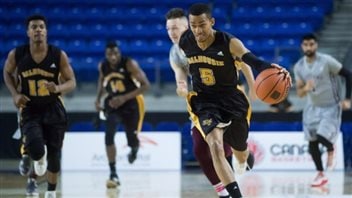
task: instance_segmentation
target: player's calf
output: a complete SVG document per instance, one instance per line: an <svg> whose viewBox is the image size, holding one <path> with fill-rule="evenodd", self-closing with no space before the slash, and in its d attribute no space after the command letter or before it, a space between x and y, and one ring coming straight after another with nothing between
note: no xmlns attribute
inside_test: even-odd
<svg viewBox="0 0 352 198"><path fill-rule="evenodd" d="M335 150L331 151L328 151L327 154L327 163L326 168L329 172L330 171L334 170L337 162L336 163L336 159Z"/></svg>

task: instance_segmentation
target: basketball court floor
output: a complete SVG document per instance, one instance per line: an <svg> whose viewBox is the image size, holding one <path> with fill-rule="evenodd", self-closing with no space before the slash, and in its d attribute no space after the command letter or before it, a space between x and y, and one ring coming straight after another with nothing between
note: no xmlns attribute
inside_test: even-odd
<svg viewBox="0 0 352 198"><path fill-rule="evenodd" d="M121 181L121 186L116 189L106 189L105 183L109 172L96 171L84 172L71 172L67 171L62 173L60 179L58 187L58 198L128 198L208 198L217 197L205 176L198 170L193 170L189 171L127 171L119 172L119 176ZM330 197L334 198L345 197L352 197L352 172L347 173L342 171L337 171L328 173L329 183L323 187L319 188L313 188L309 187L310 180L315 177L315 172L307 171L254 171L248 172L243 175L237 176L243 195L250 198L275 198L288 197L297 198ZM0 175L0 198L20 198L25 196L26 179L15 172L2 172ZM44 178L39 178L39 183L40 197L44 197L43 193L47 187Z"/></svg>

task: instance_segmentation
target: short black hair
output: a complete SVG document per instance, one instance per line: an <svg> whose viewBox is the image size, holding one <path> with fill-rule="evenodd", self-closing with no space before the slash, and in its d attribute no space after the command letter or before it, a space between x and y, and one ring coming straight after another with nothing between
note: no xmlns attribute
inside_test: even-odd
<svg viewBox="0 0 352 198"><path fill-rule="evenodd" d="M186 17L185 12L182 8L173 8L171 9L167 12L165 16L166 20L179 18Z"/></svg>
<svg viewBox="0 0 352 198"><path fill-rule="evenodd" d="M204 3L195 3L197 4L193 4L189 9L189 14L196 16L198 16L202 14L206 14L207 16L207 17L211 18L212 16L212 11L209 5Z"/></svg>
<svg viewBox="0 0 352 198"><path fill-rule="evenodd" d="M317 42L318 41L317 36L313 33L309 33L302 36L302 42L305 40L313 40Z"/></svg>
<svg viewBox="0 0 352 198"><path fill-rule="evenodd" d="M108 41L106 44L105 48L107 49L110 48L111 49L116 47L117 49L118 47L118 46L116 42L114 41Z"/></svg>
<svg viewBox="0 0 352 198"><path fill-rule="evenodd" d="M45 16L38 14L32 14L34 15L29 15L31 16L27 17L26 22L26 27L28 27L29 23L34 20L40 20L44 21L46 27L47 25L47 20Z"/></svg>

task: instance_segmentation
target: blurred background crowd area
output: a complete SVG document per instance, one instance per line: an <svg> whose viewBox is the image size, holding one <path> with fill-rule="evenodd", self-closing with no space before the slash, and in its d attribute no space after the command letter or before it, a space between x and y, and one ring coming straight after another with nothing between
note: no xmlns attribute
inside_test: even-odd
<svg viewBox="0 0 352 198"><path fill-rule="evenodd" d="M76 73L77 80L81 88L88 84L95 84L97 79L97 64L104 56L104 48L107 40L116 40L120 47L123 54L135 58L146 73L150 81L155 85L162 86L169 83L173 83L174 77L168 61L168 54L171 44L166 32L164 16L169 9L175 7L180 7L187 10L190 5L200 1L192 0L185 1L175 0L137 0L133 1L125 0L108 0L104 1L96 0L83 1L75 0L48 0L44 1L32 0L2 0L0 4L0 62L2 67L10 49L28 41L24 22L27 16L34 13L44 14L48 19L48 38L49 42L65 50L69 56L72 65ZM320 50L330 54L342 62L347 61L348 55L351 51L352 25L351 0L226 0L207 0L213 9L213 15L216 21L215 28L232 34L241 39L247 48L266 60L278 63L290 70L292 66L300 57L300 39L303 34L314 32L319 35Z"/></svg>

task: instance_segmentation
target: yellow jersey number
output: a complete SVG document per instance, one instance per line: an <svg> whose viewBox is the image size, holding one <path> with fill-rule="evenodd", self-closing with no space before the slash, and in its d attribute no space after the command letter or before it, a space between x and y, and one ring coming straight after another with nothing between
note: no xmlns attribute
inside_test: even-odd
<svg viewBox="0 0 352 198"><path fill-rule="evenodd" d="M47 83L47 80L28 80L29 88L29 95L32 96L49 96L50 94L49 90L46 88L44 84Z"/></svg>
<svg viewBox="0 0 352 198"><path fill-rule="evenodd" d="M121 80L117 80L113 81L110 81L111 90L115 93L118 92L124 92L126 90L125 87L125 86Z"/></svg>
<svg viewBox="0 0 352 198"><path fill-rule="evenodd" d="M216 82L213 72L213 70L212 69L204 68L199 68L200 76L202 80L202 83L208 86L211 86L217 83Z"/></svg>

